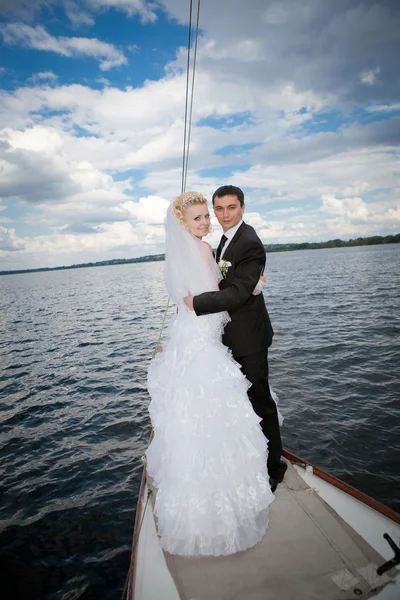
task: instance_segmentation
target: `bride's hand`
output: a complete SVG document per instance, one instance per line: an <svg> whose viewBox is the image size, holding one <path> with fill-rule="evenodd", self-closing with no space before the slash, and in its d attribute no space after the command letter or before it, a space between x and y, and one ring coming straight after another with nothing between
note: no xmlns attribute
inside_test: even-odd
<svg viewBox="0 0 400 600"><path fill-rule="evenodd" d="M259 281L256 286L253 292L252 293L253 295L257 295L260 294L266 282L266 277L263 273L260 277Z"/></svg>
<svg viewBox="0 0 400 600"><path fill-rule="evenodd" d="M184 299L185 304L189 309L193 311L194 310L193 305L193 296L189 291L188 297L187 295Z"/></svg>

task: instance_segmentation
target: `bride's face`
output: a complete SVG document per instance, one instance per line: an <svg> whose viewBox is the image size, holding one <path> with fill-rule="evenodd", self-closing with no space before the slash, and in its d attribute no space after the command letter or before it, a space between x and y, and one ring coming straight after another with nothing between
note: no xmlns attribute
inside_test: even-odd
<svg viewBox="0 0 400 600"><path fill-rule="evenodd" d="M208 204L195 204L184 207L183 211L184 223L191 234L199 238L206 236L209 232L210 226L210 216L207 205Z"/></svg>

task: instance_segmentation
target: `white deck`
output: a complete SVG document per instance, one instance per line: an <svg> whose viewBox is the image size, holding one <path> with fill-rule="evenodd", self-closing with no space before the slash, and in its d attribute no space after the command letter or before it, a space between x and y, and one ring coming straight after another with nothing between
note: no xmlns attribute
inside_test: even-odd
<svg viewBox="0 0 400 600"><path fill-rule="evenodd" d="M400 540L400 526L383 515L313 474L311 470L306 470L299 466L295 465L295 469L302 478L311 488L315 489L320 497L335 510L338 515L345 521L371 546L386 560L393 559L393 553L383 536L387 532L399 546ZM399 573L396 579L396 584L385 587L375 595L376 600L400 600L400 565L397 569Z"/></svg>
<svg viewBox="0 0 400 600"><path fill-rule="evenodd" d="M220 559L184 559L167 555L169 564L176 578L183 567L185 580L181 586L181 596L178 591L158 541L151 503L149 502L144 517L140 534L138 549L134 600L179 600L183 598L219 598L219 593L215 591L218 580L218 567L229 569L229 564ZM394 556L383 536L387 532L398 544L400 539L400 526L328 483L299 467L295 467L296 471L291 468L292 474L297 473L305 483L317 492L319 496L375 550L386 560ZM272 537L270 546L278 547L283 541L278 539L281 531L284 538L289 532L284 530L287 518L288 502L293 495L293 487L284 483L278 487L275 501L272 506L270 528ZM289 596L284 596L268 585L268 574L258 591L239 593L227 590L226 582L231 579L221 580L225 593L220 597L236 600L248 600L255 598L289 600ZM347 553L344 563L348 565L359 560L358 551L353 545L351 536L346 540L346 532L340 534L337 541L333 530L333 539L335 543L339 540L342 546L339 550L339 556L343 552ZM400 600L400 576L396 576L396 583L390 583L373 596L377 600ZM285 557L288 579L293 575L295 590L298 574L289 572L294 561L289 546ZM246 555L254 551L252 549L236 556L230 567L240 567L246 572ZM351 588L358 587L354 583L347 591L338 588L337 598L344 599L355 597ZM207 577L208 573L216 580L198 592L196 586ZM363 568L370 582L374 577L375 567L372 562ZM306 536L302 541L303 546L308 552L312 552L312 544ZM264 558L256 546L256 553L249 557L251 566L256 559ZM299 535L308 535L312 529L299 531ZM193 576L197 573L199 581L193 586ZM264 555L267 561L271 561L271 554ZM300 541L293 536L293 546ZM383 580L377 576L378 586ZM309 598L317 598L321 597L310 594ZM275 534L272 526L276 519ZM300 497L307 490L300 490ZM373 597L369 593L361 597ZM146 486L144 498L148 495ZM332 532L332 522L328 527ZM382 564L378 556L377 563ZM304 521L297 517L297 522ZM299 597L295 594L290 599ZM275 566L271 572L276 573ZM221 557L226 561L227 557Z"/></svg>

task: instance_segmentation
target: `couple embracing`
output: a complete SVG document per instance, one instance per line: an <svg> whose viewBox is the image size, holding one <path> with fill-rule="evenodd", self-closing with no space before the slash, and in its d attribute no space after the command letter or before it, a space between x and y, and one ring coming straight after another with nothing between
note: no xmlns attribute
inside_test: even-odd
<svg viewBox="0 0 400 600"><path fill-rule="evenodd" d="M147 451L147 469L157 491L155 509L161 546L170 553L190 556L231 554L247 549L261 540L268 528L268 508L274 497L273 493L284 475L287 466L281 459L282 448L277 407L271 395L268 380L268 348L271 344L273 332L261 290L265 263L265 250L254 229L242 221L245 207L242 189L232 186L223 186L214 193L212 200L214 212L224 231L214 259L211 246L202 240L210 231L210 216L206 199L197 192L183 193L169 206L165 223L166 233L165 281L168 293L179 309L168 326L168 340L163 352L156 355L149 366L148 385L151 399L149 410L155 435Z"/></svg>

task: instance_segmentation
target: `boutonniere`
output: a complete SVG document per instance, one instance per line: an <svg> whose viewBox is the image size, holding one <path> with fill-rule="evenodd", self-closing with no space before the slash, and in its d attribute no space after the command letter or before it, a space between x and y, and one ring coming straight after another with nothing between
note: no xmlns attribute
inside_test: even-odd
<svg viewBox="0 0 400 600"><path fill-rule="evenodd" d="M219 267L222 274L223 278L226 278L228 271L229 267L232 266L230 262L229 261L221 260L220 260L218 264Z"/></svg>

